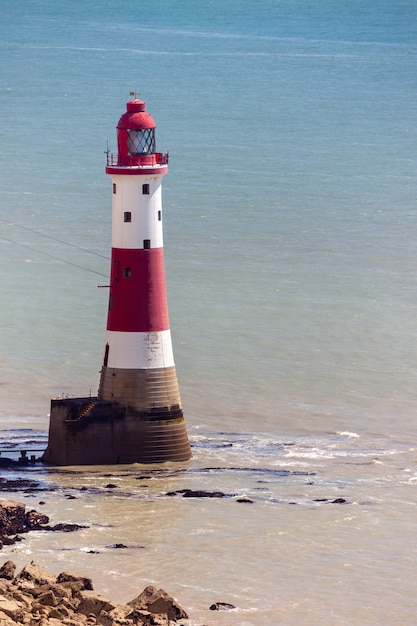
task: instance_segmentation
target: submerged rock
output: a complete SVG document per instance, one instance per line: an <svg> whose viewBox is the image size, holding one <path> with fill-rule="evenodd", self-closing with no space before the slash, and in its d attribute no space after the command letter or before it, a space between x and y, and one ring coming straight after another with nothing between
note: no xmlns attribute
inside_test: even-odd
<svg viewBox="0 0 417 626"><path fill-rule="evenodd" d="M217 602L213 604L209 607L212 611L218 610L229 610L236 609L236 606L232 604L224 602Z"/></svg>
<svg viewBox="0 0 417 626"><path fill-rule="evenodd" d="M229 497L223 492L219 491L209 492L211 491L200 490L183 489L171 492L167 492L166 495L169 496L181 495L185 498L222 498Z"/></svg>

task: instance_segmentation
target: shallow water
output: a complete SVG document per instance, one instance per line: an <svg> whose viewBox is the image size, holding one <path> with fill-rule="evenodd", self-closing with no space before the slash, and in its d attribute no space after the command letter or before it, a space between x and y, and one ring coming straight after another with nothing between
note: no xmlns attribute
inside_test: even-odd
<svg viewBox="0 0 417 626"><path fill-rule="evenodd" d="M57 572L72 568L92 577L96 591L122 602L132 599L149 581L165 588L189 611L192 624L256 624L281 623L354 624L397 623L399 609L402 623L412 623L415 555L406 536L415 516L415 451L410 442L360 436L346 432L279 440L270 436L223 432L192 436L193 460L184 465L53 468L30 467L3 473L7 478L28 477L39 481L39 491L20 494L20 499L29 507L49 514L51 523L70 521L88 527L73 533L33 532L6 552L19 567L31 559ZM223 493L225 497L202 498L182 497L183 489ZM209 611L210 604L219 601L231 602L239 608L227 613ZM397 607L390 615L389 606Z"/></svg>
<svg viewBox="0 0 417 626"><path fill-rule="evenodd" d="M416 5L408 0L359 2L271 0L191 3L186 0L148 4L79 2L62 5L45 0L26 7L8 0L2 4L0 86L2 161L0 172L1 347L0 378L1 450L16 442L18 449L45 446L50 397L96 395L104 347L107 290L110 251L111 187L104 173L106 148L115 151L115 127L131 91L137 89L157 123L157 148L171 153L163 194L165 255L174 353L194 459L178 467L45 468L37 464L17 473L40 481L47 491L11 494L51 516L51 522L79 522L89 527L76 533L33 533L2 554L22 565L31 559L56 571L71 568L92 576L98 591L125 602L152 581L176 596L197 625L342 624L406 624L415 622L415 471L417 334L415 318L416 142ZM165 494L183 488L225 492L227 498L194 499ZM212 612L207 609L216 600L236 604L236 611ZM2 477L14 476L15 470L1 470ZM123 542L125 550L106 547Z"/></svg>

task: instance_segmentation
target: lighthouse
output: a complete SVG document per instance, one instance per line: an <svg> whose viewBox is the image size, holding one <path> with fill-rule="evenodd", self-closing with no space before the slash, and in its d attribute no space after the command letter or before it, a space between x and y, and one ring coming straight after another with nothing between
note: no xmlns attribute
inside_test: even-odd
<svg viewBox="0 0 417 626"><path fill-rule="evenodd" d="M156 151L155 121L146 110L145 102L135 98L129 101L117 125L117 155L107 154L106 172L111 180L112 212L112 232L109 294L104 354L97 397L55 399L51 401L51 410L48 447L42 459L46 462L62 465L129 463L158 463L168 461L186 461L192 456L183 413L174 360L169 320L164 263L162 194L162 180L168 170L168 154Z"/></svg>

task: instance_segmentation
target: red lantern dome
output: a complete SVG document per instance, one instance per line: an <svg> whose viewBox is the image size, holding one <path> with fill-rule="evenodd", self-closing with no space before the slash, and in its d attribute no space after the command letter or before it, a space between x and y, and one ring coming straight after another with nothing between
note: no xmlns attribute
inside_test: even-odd
<svg viewBox="0 0 417 626"><path fill-rule="evenodd" d="M137 99L129 101L126 105L127 112L120 117L117 127L118 151L117 160L113 158L113 155L109 155L107 173L111 173L108 168L119 167L125 167L140 166L138 167L166 166L168 162L168 155L156 152L155 131L156 125L151 115L146 110L146 103Z"/></svg>

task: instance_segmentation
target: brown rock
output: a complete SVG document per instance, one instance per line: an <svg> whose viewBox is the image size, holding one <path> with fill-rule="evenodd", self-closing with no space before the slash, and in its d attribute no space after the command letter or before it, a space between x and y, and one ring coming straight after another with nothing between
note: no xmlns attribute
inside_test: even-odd
<svg viewBox="0 0 417 626"><path fill-rule="evenodd" d="M15 626L16 622L13 620L7 615L2 611L0 609L0 622L1 626Z"/></svg>
<svg viewBox="0 0 417 626"><path fill-rule="evenodd" d="M70 612L65 606L61 605L57 607L50 610L49 616L53 618L60 619L62 620L70 615Z"/></svg>
<svg viewBox="0 0 417 626"><path fill-rule="evenodd" d="M31 582L33 586L38 586L52 584L56 583L56 576L50 573L46 570L32 562L25 566L14 580L18 583L25 582Z"/></svg>
<svg viewBox="0 0 417 626"><path fill-rule="evenodd" d="M85 620L80 620L69 618L53 618L49 616L49 618L45 620L43 625L41 621L40 626L63 626L64 623L67 626L79 626L86 623Z"/></svg>
<svg viewBox="0 0 417 626"><path fill-rule="evenodd" d="M55 595L52 589L50 589L39 596L37 600L40 605L44 606L55 607L58 605L59 601L57 597Z"/></svg>
<svg viewBox="0 0 417 626"><path fill-rule="evenodd" d="M77 573L69 572L63 572L58 575L57 579L57 583L77 582L81 584L80 590L93 590L92 580L81 575Z"/></svg>
<svg viewBox="0 0 417 626"><path fill-rule="evenodd" d="M64 600L68 600L72 598L74 593L72 589L65 584L58 584L58 583L50 587L54 594L57 599L61 602Z"/></svg>
<svg viewBox="0 0 417 626"><path fill-rule="evenodd" d="M21 621L23 617L23 610L21 604L15 600L0 596L0 610L9 617L16 621Z"/></svg>
<svg viewBox="0 0 417 626"><path fill-rule="evenodd" d="M79 591L78 596L80 602L76 611L87 616L93 614L96 616L100 614L103 610L108 612L114 609L116 605L105 598L99 595L94 595L87 591Z"/></svg>
<svg viewBox="0 0 417 626"><path fill-rule="evenodd" d="M32 597L27 595L23 593L18 590L15 590L13 587L9 589L9 597L10 597L14 599L22 605L22 606L27 608L32 606Z"/></svg>
<svg viewBox="0 0 417 626"><path fill-rule="evenodd" d="M65 624L65 626L82 626L87 623L87 619L85 615L81 615L77 614L78 615L73 615L69 617L67 617L60 622L58 624L58 620L54 620L53 625L48 622L47 626L55 626L56 623L57 625L58 626L62 626L62 624Z"/></svg>
<svg viewBox="0 0 417 626"><path fill-rule="evenodd" d="M129 613L131 609L125 606L117 606L108 611L104 609L97 617L97 623L103 626L109 626L124 624Z"/></svg>
<svg viewBox="0 0 417 626"><path fill-rule="evenodd" d="M152 613L166 615L168 621L175 621L181 619L188 619L188 615L177 602L162 589L158 589L154 586L148 585L138 597L128 603L128 605L137 610L144 609Z"/></svg>

